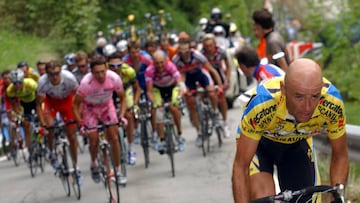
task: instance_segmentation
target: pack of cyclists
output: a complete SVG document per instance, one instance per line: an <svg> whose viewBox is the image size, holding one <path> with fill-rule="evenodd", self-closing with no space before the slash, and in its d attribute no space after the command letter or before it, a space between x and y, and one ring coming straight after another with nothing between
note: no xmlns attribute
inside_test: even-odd
<svg viewBox="0 0 360 203"><path fill-rule="evenodd" d="M197 42L185 32L180 32L176 38L177 43L167 35L162 36L156 41L148 41L143 47L138 40L130 39L122 39L110 43L104 38L97 38L96 47L92 52L77 51L66 54L63 62L55 60L45 61L40 59L36 66L37 70L30 67L26 61L20 61L14 70L3 70L1 84L1 100L5 107L6 116L11 124L13 112L24 115L23 125L26 148L31 151L30 139L31 131L29 122L32 114L36 113L42 126L47 129L46 134L49 152L48 157L52 165L55 169L58 163L53 153L53 131L50 127L54 125L58 113L66 125L66 134L70 144L70 150L72 161L77 167L77 144L76 131L84 132L86 129L86 135L89 141L90 169L92 178L96 183L100 182L100 178L97 160L98 140L97 126L99 122L108 126L106 130L107 137L111 147L119 181L122 185L128 181L122 173L120 163L120 147L117 135L118 131L117 124L121 122L126 123L128 165L136 165L136 154L133 146L140 133L135 114L141 93L145 95L152 107L151 119L152 131L150 139L155 149L160 152L164 149L164 134L163 127L156 119L156 109L161 106L162 102L171 101L171 109L177 133L177 140L180 152L185 151L185 140L182 133L181 120L182 115L178 107L179 97L183 97L186 102L190 119L196 131L195 143L198 148L201 144L201 136L199 117L196 110L194 92L199 86L208 91L212 109L213 117L222 117L225 133L224 137L231 137L227 121L227 113L228 109L225 97L225 91L229 88L230 72L230 66L225 49L220 38L228 37L233 40L228 41L229 46L240 46L234 35L236 28L221 21L221 12L217 9L213 9L210 21L206 23L202 20L202 33ZM78 167L79 176L81 177L81 171ZM256 59L254 66L259 65ZM11 141L11 133L7 139ZM243 64L248 66L245 60ZM2 125L3 129L8 125Z"/></svg>

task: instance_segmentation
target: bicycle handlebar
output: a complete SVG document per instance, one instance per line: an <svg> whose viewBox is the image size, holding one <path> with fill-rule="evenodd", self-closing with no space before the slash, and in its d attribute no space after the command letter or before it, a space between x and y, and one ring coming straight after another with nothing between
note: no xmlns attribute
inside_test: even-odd
<svg viewBox="0 0 360 203"><path fill-rule="evenodd" d="M295 197L299 197L302 195L310 195L316 193L330 193L334 196L334 201L332 202L341 203L345 203L344 197L343 194L344 189L344 185L340 184L339 184L335 186L324 185L312 186L302 189L294 191L288 190L286 190L277 195L274 195L261 198L260 198L249 202L254 203L259 203L272 202L276 200L281 201L289 201L293 199Z"/></svg>

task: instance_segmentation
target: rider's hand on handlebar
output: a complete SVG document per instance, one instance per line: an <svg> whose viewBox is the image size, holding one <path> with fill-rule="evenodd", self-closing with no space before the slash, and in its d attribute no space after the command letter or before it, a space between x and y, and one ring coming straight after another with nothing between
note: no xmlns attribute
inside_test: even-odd
<svg viewBox="0 0 360 203"><path fill-rule="evenodd" d="M120 123L124 124L124 126L127 126L128 122L128 121L125 117L121 117L120 119Z"/></svg>

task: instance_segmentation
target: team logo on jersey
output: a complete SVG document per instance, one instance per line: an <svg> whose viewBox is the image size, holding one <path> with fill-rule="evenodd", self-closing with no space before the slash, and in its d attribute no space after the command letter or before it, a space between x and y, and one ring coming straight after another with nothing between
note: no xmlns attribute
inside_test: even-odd
<svg viewBox="0 0 360 203"><path fill-rule="evenodd" d="M259 124L261 124L263 126L268 123L270 122L273 117L273 115L271 115L271 113L276 111L276 104L271 106L264 108L255 115L256 116L252 118L251 117L249 121L252 126L254 127Z"/></svg>
<svg viewBox="0 0 360 203"><path fill-rule="evenodd" d="M322 115L323 115L328 118L332 121L334 121L338 119L343 117L343 110L341 106L341 105L333 103L333 102L328 100L324 97L322 97L319 102L318 109Z"/></svg>

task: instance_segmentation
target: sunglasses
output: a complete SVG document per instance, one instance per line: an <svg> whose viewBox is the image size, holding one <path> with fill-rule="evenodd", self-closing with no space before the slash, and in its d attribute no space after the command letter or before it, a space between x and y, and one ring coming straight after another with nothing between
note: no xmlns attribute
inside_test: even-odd
<svg viewBox="0 0 360 203"><path fill-rule="evenodd" d="M12 83L16 86L18 86L22 85L23 82L21 81L17 81L15 82Z"/></svg>
<svg viewBox="0 0 360 203"><path fill-rule="evenodd" d="M56 76L60 75L60 71L56 72L48 72L47 74L50 76Z"/></svg>
<svg viewBox="0 0 360 203"><path fill-rule="evenodd" d="M116 63L118 64L109 64L109 67L112 68L117 68L121 67L122 64L120 63Z"/></svg>

